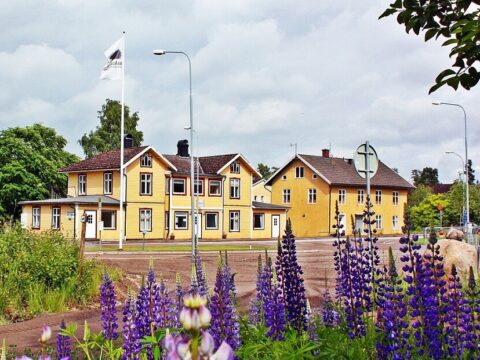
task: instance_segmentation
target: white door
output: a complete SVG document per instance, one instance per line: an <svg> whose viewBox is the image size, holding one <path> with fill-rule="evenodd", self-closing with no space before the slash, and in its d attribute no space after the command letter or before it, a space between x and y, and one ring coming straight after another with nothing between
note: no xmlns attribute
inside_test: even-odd
<svg viewBox="0 0 480 360"><path fill-rule="evenodd" d="M202 215L200 214L196 214L196 230L197 238L200 239L202 238Z"/></svg>
<svg viewBox="0 0 480 360"><path fill-rule="evenodd" d="M280 216L278 215L272 215L272 238L278 238L280 234Z"/></svg>
<svg viewBox="0 0 480 360"><path fill-rule="evenodd" d="M86 211L86 220L85 218L86 225L86 229L85 238L88 239L96 239L96 211Z"/></svg>

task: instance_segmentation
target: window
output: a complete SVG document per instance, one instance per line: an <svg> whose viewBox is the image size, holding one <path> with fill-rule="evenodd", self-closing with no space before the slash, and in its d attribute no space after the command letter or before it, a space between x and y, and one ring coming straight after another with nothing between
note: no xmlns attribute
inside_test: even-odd
<svg viewBox="0 0 480 360"><path fill-rule="evenodd" d="M212 196L221 196L221 181L217 180L210 180L209 183L209 195Z"/></svg>
<svg viewBox="0 0 480 360"><path fill-rule="evenodd" d="M205 215L206 219L206 223L205 228L208 230L214 229L218 229L218 213L214 212L216 213L206 213Z"/></svg>
<svg viewBox="0 0 480 360"><path fill-rule="evenodd" d="M186 180L184 179L173 179L173 194L186 194L186 188L185 184Z"/></svg>
<svg viewBox="0 0 480 360"><path fill-rule="evenodd" d="M175 230L184 230L188 229L188 213L186 212L175 212Z"/></svg>
<svg viewBox="0 0 480 360"><path fill-rule="evenodd" d="M234 178L230 179L230 198L239 199L240 197L240 179L239 179Z"/></svg>
<svg viewBox="0 0 480 360"><path fill-rule="evenodd" d="M60 229L60 208L58 207L53 207L52 210L52 229Z"/></svg>
<svg viewBox="0 0 480 360"><path fill-rule="evenodd" d="M240 230L240 212L238 211L230 211L230 217L229 215L230 220L229 227L230 232L239 232Z"/></svg>
<svg viewBox="0 0 480 360"><path fill-rule="evenodd" d="M282 198L283 205L284 204L289 204L290 202L291 194L290 189L283 189Z"/></svg>
<svg viewBox="0 0 480 360"><path fill-rule="evenodd" d="M346 200L346 190L344 189L339 189L338 198L338 203L341 204L345 204Z"/></svg>
<svg viewBox="0 0 480 360"><path fill-rule="evenodd" d="M257 195L254 196L254 201L257 201Z"/></svg>
<svg viewBox="0 0 480 360"><path fill-rule="evenodd" d="M195 180L194 183L194 194L197 195L204 195L204 189L203 191L204 185L204 180Z"/></svg>
<svg viewBox="0 0 480 360"><path fill-rule="evenodd" d="M396 215L394 215L392 219L392 226L393 230L398 230L398 216Z"/></svg>
<svg viewBox="0 0 480 360"><path fill-rule="evenodd" d="M233 173L238 173L236 174L240 173L240 165L239 161L234 161L234 162L230 164L230 172Z"/></svg>
<svg viewBox="0 0 480 360"><path fill-rule="evenodd" d="M152 230L152 210L150 209L141 209L139 210L140 214L140 232L146 231L147 232L151 232Z"/></svg>
<svg viewBox="0 0 480 360"><path fill-rule="evenodd" d="M169 227L170 218L169 215L169 211L165 211L165 229L167 229L168 231Z"/></svg>
<svg viewBox="0 0 480 360"><path fill-rule="evenodd" d="M33 207L32 210L32 228L35 229L39 229L40 227L40 207Z"/></svg>
<svg viewBox="0 0 480 360"><path fill-rule="evenodd" d="M143 167L152 167L152 158L150 154L145 154L141 157L140 162L140 166Z"/></svg>
<svg viewBox="0 0 480 360"><path fill-rule="evenodd" d="M377 229L381 229L382 227L382 215L376 215L375 221L376 227Z"/></svg>
<svg viewBox="0 0 480 360"><path fill-rule="evenodd" d="M317 174L313 173L315 174L312 174L312 179L317 179L318 178Z"/></svg>
<svg viewBox="0 0 480 360"><path fill-rule="evenodd" d="M261 230L265 228L264 218L265 218L264 214L254 214L253 223L253 228L256 229Z"/></svg>
<svg viewBox="0 0 480 360"><path fill-rule="evenodd" d="M112 194L112 173L110 172L106 173L104 173L104 194Z"/></svg>
<svg viewBox="0 0 480 360"><path fill-rule="evenodd" d="M295 177L298 178L303 178L304 176L304 167L296 167L295 172Z"/></svg>
<svg viewBox="0 0 480 360"><path fill-rule="evenodd" d="M375 203L377 204L381 204L382 200L382 191L380 190L376 190L375 195Z"/></svg>
<svg viewBox="0 0 480 360"><path fill-rule="evenodd" d="M393 198L393 205L398 205L399 199L399 193L396 191L395 190L392 194Z"/></svg>
<svg viewBox="0 0 480 360"><path fill-rule="evenodd" d="M141 173L140 176L140 195L152 195L152 174L150 173Z"/></svg>
<svg viewBox="0 0 480 360"><path fill-rule="evenodd" d="M364 202L364 190L362 189L358 190L357 191L357 203L359 204L363 204Z"/></svg>
<svg viewBox="0 0 480 360"><path fill-rule="evenodd" d="M116 211L102 211L101 214L101 221L103 222L103 226L104 230L111 230L116 228Z"/></svg>
<svg viewBox="0 0 480 360"><path fill-rule="evenodd" d="M286 180L287 178L286 174L285 176L284 174L282 177L282 180Z"/></svg>
<svg viewBox="0 0 480 360"><path fill-rule="evenodd" d="M313 204L317 202L317 193L316 189L308 189L308 202L309 204Z"/></svg>
<svg viewBox="0 0 480 360"><path fill-rule="evenodd" d="M261 199L261 200L259 201L264 202L264 197L262 194Z"/></svg>
<svg viewBox="0 0 480 360"><path fill-rule="evenodd" d="M86 193L86 174L82 174L78 175L78 195L85 195Z"/></svg>

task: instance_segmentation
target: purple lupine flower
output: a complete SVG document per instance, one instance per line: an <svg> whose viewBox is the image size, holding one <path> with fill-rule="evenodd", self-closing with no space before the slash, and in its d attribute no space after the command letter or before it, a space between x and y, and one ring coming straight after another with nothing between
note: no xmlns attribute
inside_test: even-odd
<svg viewBox="0 0 480 360"><path fill-rule="evenodd" d="M308 301L307 299L307 334L309 338L312 342L318 346L318 335L317 330L318 316L315 316L315 315L312 310ZM311 352L315 356L319 356L320 352L318 348L316 348Z"/></svg>
<svg viewBox="0 0 480 360"><path fill-rule="evenodd" d="M183 306L183 299L184 293L181 284L181 280L180 275L177 271L176 276L176 282L174 296L172 304L173 322L172 326L176 328L180 328L181 325L179 319L180 312Z"/></svg>
<svg viewBox="0 0 480 360"><path fill-rule="evenodd" d="M123 339L124 341L122 347L123 351L121 359L124 360L138 360L139 356L138 355L141 349L141 345L139 341L141 337L138 332L137 323L135 320L136 316L135 312L135 303L129 290L123 309Z"/></svg>
<svg viewBox="0 0 480 360"><path fill-rule="evenodd" d="M172 310L172 302L164 281L162 277L160 284L157 288L157 293L155 297L154 309L155 323L157 328L163 328L161 329L172 327L175 321L175 316Z"/></svg>
<svg viewBox="0 0 480 360"><path fill-rule="evenodd" d="M62 335L60 332L57 334L56 343L57 358L62 359L69 360L71 357L71 340L69 336ZM62 319L60 326L60 331L66 329L66 325L64 320Z"/></svg>
<svg viewBox="0 0 480 360"><path fill-rule="evenodd" d="M151 335L152 327L154 331L155 322L154 307L155 301L155 297L158 296L158 291L154 272L152 267L150 267L147 277L146 283L142 284L136 301L136 314L137 330L140 338L143 338L144 336Z"/></svg>
<svg viewBox="0 0 480 360"><path fill-rule="evenodd" d="M221 258L220 256L216 276L214 293L210 299L210 308L212 319L210 326L210 331L215 341L217 348L224 341L228 344L235 350L240 347L240 337L238 317L235 307L232 300L228 283L224 278L225 274L222 264Z"/></svg>
<svg viewBox="0 0 480 360"><path fill-rule="evenodd" d="M234 304L237 305L235 304L236 298L236 288L234 279L235 275L236 274L232 274L230 266L228 264L228 255L226 250L225 253L225 261L222 270L224 273L223 278L225 282L226 280L225 287L229 289L230 295Z"/></svg>
<svg viewBox="0 0 480 360"><path fill-rule="evenodd" d="M203 264L201 258L199 254L198 249L196 249L195 254L195 260L194 264L195 268L196 280L199 295L203 296L208 297L208 291L209 293L208 286L206 280L205 272L203 270Z"/></svg>
<svg viewBox="0 0 480 360"><path fill-rule="evenodd" d="M287 220L285 235L283 236L281 252L277 256L278 268L281 269L281 276L277 274L278 282L282 291L283 299L285 306L286 317L289 324L298 331L302 331L306 330L306 298L304 285L304 281L302 277L303 272L301 267L298 263L296 251L295 237L292 232L291 221Z"/></svg>
<svg viewBox="0 0 480 360"><path fill-rule="evenodd" d="M377 278L378 293L377 301L378 305L377 310L378 315L375 325L377 333L377 356L382 359L411 359L411 346L409 342L410 335L407 317L407 305L404 298L404 294L402 286L402 280L398 275L392 250L393 249L389 248L389 268L384 267L384 269Z"/></svg>
<svg viewBox="0 0 480 360"><path fill-rule="evenodd" d="M263 305L263 312L266 326L268 329L266 335L274 340L284 340L285 322L285 307L280 288L274 280L271 259L268 255L261 275L261 284L260 288L261 298L261 302Z"/></svg>
<svg viewBox="0 0 480 360"><path fill-rule="evenodd" d="M262 290L262 279L261 279L263 267L262 266L262 259L260 253L258 256L257 270L256 279L256 296L251 299L249 309L249 322L254 325L260 325L264 320L263 313Z"/></svg>
<svg viewBox="0 0 480 360"><path fill-rule="evenodd" d="M118 336L117 328L118 328L116 311L116 300L114 287L113 283L109 277L107 273L105 273L103 279L100 289L100 299L102 326L102 333L106 340L115 340Z"/></svg>
<svg viewBox="0 0 480 360"><path fill-rule="evenodd" d="M338 200L335 203L335 223L332 228L335 230L333 235L335 238L333 245L335 249L333 256L334 256L334 268L337 274L337 279L335 289L335 298L339 302L343 292L341 287L343 282L341 281L342 275L342 249L345 245L345 241L342 237L344 234L343 225L340 221L340 214L338 206Z"/></svg>
<svg viewBox="0 0 480 360"><path fill-rule="evenodd" d="M326 287L323 297L323 301L322 306L320 312L321 320L322 324L326 327L334 327L339 325L340 321L340 317L339 313L335 309L334 304L330 295L329 289Z"/></svg>
<svg viewBox="0 0 480 360"><path fill-rule="evenodd" d="M466 334L465 335L465 347L468 351L472 359L473 358L479 358L479 339L478 335L480 330L480 324L478 324L475 314L480 313L480 309L478 301L478 297L479 293L474 275L473 269L471 266L469 269L468 285L466 291L465 314L464 321Z"/></svg>

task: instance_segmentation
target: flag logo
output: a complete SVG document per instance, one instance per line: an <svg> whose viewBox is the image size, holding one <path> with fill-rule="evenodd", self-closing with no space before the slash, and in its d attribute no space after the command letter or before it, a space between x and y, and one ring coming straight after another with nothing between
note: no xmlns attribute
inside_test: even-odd
<svg viewBox="0 0 480 360"><path fill-rule="evenodd" d="M100 75L100 79L121 80L122 78L124 47L124 41L123 37L109 47L104 53L107 60Z"/></svg>

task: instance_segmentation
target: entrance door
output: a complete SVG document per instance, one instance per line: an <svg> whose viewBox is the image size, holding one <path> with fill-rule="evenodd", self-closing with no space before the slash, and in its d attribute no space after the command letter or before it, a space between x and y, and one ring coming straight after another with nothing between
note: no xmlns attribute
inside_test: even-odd
<svg viewBox="0 0 480 360"><path fill-rule="evenodd" d="M272 238L278 238L280 234L280 216L278 215L272 215Z"/></svg>
<svg viewBox="0 0 480 360"><path fill-rule="evenodd" d="M202 214L196 214L195 218L196 220L196 234L198 239L201 239L202 237Z"/></svg>
<svg viewBox="0 0 480 360"><path fill-rule="evenodd" d="M358 233L359 231L359 235L362 236L363 234L364 225L363 220L363 215L355 215L355 229L357 232Z"/></svg>
<svg viewBox="0 0 480 360"><path fill-rule="evenodd" d="M96 211L86 211L86 220L85 218L86 224L86 229L85 238L88 239L96 239Z"/></svg>

